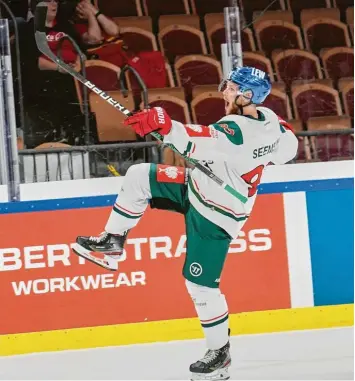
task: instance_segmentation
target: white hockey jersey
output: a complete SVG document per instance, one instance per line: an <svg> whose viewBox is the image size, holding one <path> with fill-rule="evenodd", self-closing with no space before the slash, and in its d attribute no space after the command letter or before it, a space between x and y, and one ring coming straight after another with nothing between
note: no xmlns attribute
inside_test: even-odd
<svg viewBox="0 0 355 381"><path fill-rule="evenodd" d="M259 120L249 116L231 115L226 116L214 124L208 126L194 125L186 125L173 120L173 126L169 134L164 137L164 142L174 145L177 150L187 156L201 161L214 173L248 199L245 204L227 192L202 172L197 169L192 170L188 185L188 195L191 203L199 213L228 232L232 238L236 237L249 216L253 207L257 193L257 187L261 180L263 171L268 164L283 164L293 159L297 153L298 141L293 132L280 125L278 117L272 110L262 107L258 107Z"/></svg>

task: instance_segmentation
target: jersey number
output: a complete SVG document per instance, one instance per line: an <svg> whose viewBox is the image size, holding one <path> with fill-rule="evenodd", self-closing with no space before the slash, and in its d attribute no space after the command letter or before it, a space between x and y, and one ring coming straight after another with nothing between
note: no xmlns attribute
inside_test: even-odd
<svg viewBox="0 0 355 381"><path fill-rule="evenodd" d="M264 165L260 165L249 172L241 176L242 179L248 184L250 188L249 187L248 197L253 197L255 194L257 190L257 186L258 186L261 180L262 173L264 169Z"/></svg>

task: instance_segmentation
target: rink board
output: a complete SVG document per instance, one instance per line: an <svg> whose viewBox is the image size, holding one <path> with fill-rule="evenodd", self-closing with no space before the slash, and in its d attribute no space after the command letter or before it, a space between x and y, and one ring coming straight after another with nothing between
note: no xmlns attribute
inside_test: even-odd
<svg viewBox="0 0 355 381"><path fill-rule="evenodd" d="M172 340L202 337L202 332L191 301L187 294L181 274L185 251L185 236L182 216L165 211L149 210L131 233L122 260L120 273L107 272L72 255L70 247L78 234L96 234L101 231L110 212L115 195L106 195L108 179L103 190L97 183L91 196L85 179L85 198L64 188L67 198L50 197L63 183L46 192L44 184L31 194L34 201L0 204L0 299L2 303L0 318L0 355ZM292 165L287 168L287 182L278 182L279 174L269 176L260 187L260 193L253 214L238 238L232 243L220 287L228 298L232 334L259 333L353 325L353 177L334 163L329 166L312 166L311 174L305 177L305 166L301 167L302 177ZM24 189L32 184L24 184L22 192L26 199ZM118 179L112 179L111 184L118 185ZM320 168L327 169L323 177ZM80 192L80 186L76 185L75 192ZM335 210L337 218L332 219ZM44 199L41 193L50 199Z"/></svg>

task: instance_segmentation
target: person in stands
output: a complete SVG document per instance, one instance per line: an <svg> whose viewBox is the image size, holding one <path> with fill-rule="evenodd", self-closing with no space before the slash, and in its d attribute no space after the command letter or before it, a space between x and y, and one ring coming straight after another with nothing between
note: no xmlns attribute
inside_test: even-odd
<svg viewBox="0 0 355 381"><path fill-rule="evenodd" d="M28 134L25 138L27 147L33 148L45 142L64 142L72 145L81 143L83 135L84 119L79 107L73 79L53 61L41 53L37 48L34 36L34 17L28 23L28 31L26 39L23 43L25 62L24 79L25 105L28 128ZM78 62L78 53L73 43L68 40L61 41L65 36L69 36L74 40L81 50L85 51L83 37L67 19L60 17L58 0L46 0L47 6L46 32L48 44L53 53L60 56L65 63L74 67ZM37 0L33 0L31 6L33 14L38 1Z"/></svg>
<svg viewBox="0 0 355 381"><path fill-rule="evenodd" d="M100 44L109 38L118 36L119 32L119 27L114 21L107 17L96 7L92 4L90 0L81 0L77 6L74 18L74 26L78 33L80 33L85 44L89 46Z"/></svg>

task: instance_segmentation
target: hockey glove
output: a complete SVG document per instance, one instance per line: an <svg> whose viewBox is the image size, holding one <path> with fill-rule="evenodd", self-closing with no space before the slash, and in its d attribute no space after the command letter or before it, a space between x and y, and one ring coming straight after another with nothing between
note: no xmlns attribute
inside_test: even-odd
<svg viewBox="0 0 355 381"><path fill-rule="evenodd" d="M160 107L156 107L139 112L132 116L125 119L124 124L126 126L130 125L135 131L139 136L143 137L148 134L154 131L158 132L162 135L167 135L170 131L172 127L172 123L171 119L164 109Z"/></svg>

